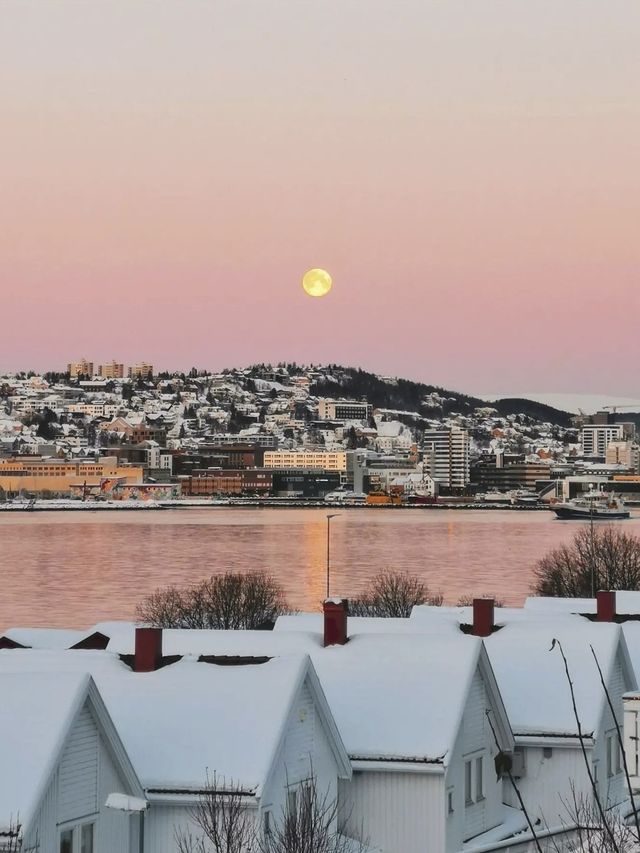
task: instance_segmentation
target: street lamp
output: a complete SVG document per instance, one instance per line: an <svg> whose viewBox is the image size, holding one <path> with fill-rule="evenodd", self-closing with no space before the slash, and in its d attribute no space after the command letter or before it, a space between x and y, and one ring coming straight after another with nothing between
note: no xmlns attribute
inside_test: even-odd
<svg viewBox="0 0 640 853"><path fill-rule="evenodd" d="M326 597L329 598L330 592L330 525L331 519L339 516L340 514L336 513L332 513L326 515L327 521L327 541L326 564Z"/></svg>

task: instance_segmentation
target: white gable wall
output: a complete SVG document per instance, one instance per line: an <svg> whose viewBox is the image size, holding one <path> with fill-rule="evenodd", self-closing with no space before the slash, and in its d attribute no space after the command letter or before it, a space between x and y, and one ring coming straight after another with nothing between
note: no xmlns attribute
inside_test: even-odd
<svg viewBox="0 0 640 853"><path fill-rule="evenodd" d="M560 746L549 737L546 752L542 740L539 745L524 747L525 759L525 773L521 779L516 780L526 806L532 816L542 816L549 826L558 826L571 820L566 804L572 801L572 788L579 794L590 797L592 792L580 744L578 739L568 745ZM597 781L599 794L603 802L612 805L623 801L626 797L626 785L623 773L615 773L610 778L607 774L607 736L617 739L614 718L609 708L605 707L593 746L585 744L591 768ZM617 712L618 723L622 726L623 717L622 696L629 688L625 674L622 655L619 651L607 686ZM518 802L510 782L504 779L505 802L517 808ZM594 664L594 702L602 702L604 696Z"/></svg>
<svg viewBox="0 0 640 853"><path fill-rule="evenodd" d="M316 779L318 794L321 799L327 794L328 801L335 802L338 796L337 781L337 764L322 722L319 716L311 690L305 680L298 695L293 701L282 742L274 760L272 771L260 799L260 813L255 808L255 800L247 798L247 806L263 826L263 811L270 810L272 822L279 823L286 808L288 790L297 788L313 774ZM199 829L193 822L189 813L192 806L185 805L152 805L145 819L145 853L177 853L174 830L178 827L190 828L194 835L200 835ZM203 745L203 777L208 767L210 774L215 771L214 758L207 755L206 745Z"/></svg>
<svg viewBox="0 0 640 853"><path fill-rule="evenodd" d="M329 802L336 803L338 795L337 775L338 771L336 760L322 721L318 713L313 695L306 681L302 686L298 696L293 702L286 729L284 740L275 762L274 771L262 795L260 805L262 811L270 809L273 821L278 822L282 819L283 811L286 807L288 789L295 790L313 774L316 780L316 787L320 800L326 795Z"/></svg>
<svg viewBox="0 0 640 853"><path fill-rule="evenodd" d="M481 670L478 666L470 688L461 726L452 755L449 760L446 776L446 800L443 804L446 824L446 851L460 850L464 842L496 826L501 823L502 783L496 779L494 760L498 750L485 712L490 709L495 727L495 709L492 705ZM466 803L465 765L471 761L471 790L472 802ZM478 761L482 758L482 784L481 795L478 787ZM453 813L449 812L449 792L452 796Z"/></svg>
<svg viewBox="0 0 640 853"><path fill-rule="evenodd" d="M175 840L175 832L177 828L190 831L196 837L200 837L202 834L200 829L191 818L189 813L192 806L182 805L156 805L152 803L144 818L144 853L178 853L178 847Z"/></svg>
<svg viewBox="0 0 640 853"><path fill-rule="evenodd" d="M98 850L116 850L120 853L137 853L137 849L130 849L130 818L127 814L106 809L104 804L109 793L129 791L127 784L117 771L106 742L100 733L88 699L75 720L69 733L59 761L31 825L27 829L24 846L26 851L37 848L38 853L58 853L60 826L77 824L95 821L95 843Z"/></svg>
<svg viewBox="0 0 640 853"><path fill-rule="evenodd" d="M533 820L541 817L550 828L570 823L570 818L562 799L569 803L572 784L577 793L589 791L589 784L584 761L578 742L574 745L560 747L552 738L545 748L544 744L524 747L525 775L515 780L529 814ZM504 799L507 804L519 809L519 804L511 782L505 777L504 782ZM590 762L592 749L586 744ZM545 750L551 754L545 756ZM516 736L516 744L520 740Z"/></svg>
<svg viewBox="0 0 640 853"><path fill-rule="evenodd" d="M359 770L354 772L352 780L339 780L339 795L342 820L346 834L350 836L359 835L363 831L365 841L382 853L441 853L445 850L444 772L427 773L420 769L416 772Z"/></svg>

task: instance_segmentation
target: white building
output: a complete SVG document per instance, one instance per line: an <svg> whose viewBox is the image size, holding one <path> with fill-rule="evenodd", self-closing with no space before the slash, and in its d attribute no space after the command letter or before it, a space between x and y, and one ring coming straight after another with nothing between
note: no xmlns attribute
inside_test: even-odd
<svg viewBox="0 0 640 853"><path fill-rule="evenodd" d="M135 786L119 779L89 792L86 774L82 778L83 815L99 829L99 814L110 793L122 793L146 799L149 807L144 817L144 853L177 853L176 827L202 834L192 819L192 810L214 775L217 783L240 791L249 814L259 832L280 822L287 806L313 778L320 796L336 803L339 779L346 780L351 777L351 765L308 655L290 654L271 661L264 657L242 660L235 666L219 656L162 658L161 632L142 628L146 633L131 659L133 670L110 651L13 649L0 650L0 679L7 679L11 688L17 679L32 684L34 673L46 669L49 682L59 681L63 693L66 681L88 682L87 670L92 674L135 769ZM85 846L59 847L58 831L48 819L31 818L27 830L37 829L40 853L85 853ZM27 782L25 797L3 798L11 789L9 774L4 789L0 783L0 804L7 802L8 815L0 814L0 825L16 813L35 813L30 801L39 787ZM97 853L138 853L138 846L129 848L129 818L113 811L120 832L126 829L127 841L95 844ZM49 693L31 688L30 701L40 722L38 730L49 737ZM46 642L54 646L66 643L68 632L30 632L11 632L19 641ZM76 811L69 811L56 821L75 826ZM13 733L7 722L2 728L9 740ZM3 692L0 721L5 722ZM9 770L17 771L20 753ZM89 762L80 754L81 771ZM77 833L89 832L78 825ZM132 626L126 636L133 638Z"/></svg>
<svg viewBox="0 0 640 853"><path fill-rule="evenodd" d="M10 847L12 833L17 831L22 842L21 850L42 853L96 853L103 851L138 853L140 815L109 809L106 804L110 794L123 794L141 801L143 791L95 684L87 674L82 672L36 671L19 668L13 671L0 671L0 850Z"/></svg>
<svg viewBox="0 0 640 853"><path fill-rule="evenodd" d="M583 456L605 456L607 448L610 442L618 442L624 440L624 428L623 424L618 424L600 425L590 424L582 427L581 432L581 448Z"/></svg>
<svg viewBox="0 0 640 853"><path fill-rule="evenodd" d="M321 420L360 421L366 421L372 416L372 405L366 402L350 400L342 400L320 399L318 403L318 415Z"/></svg>
<svg viewBox="0 0 640 853"><path fill-rule="evenodd" d="M348 619L349 642L323 646L323 614L303 614L280 619L274 631L164 631L165 654L284 657L303 652L310 656L353 767L353 778L343 774L338 788L343 832L350 837L362 833L370 845L382 853L452 853L473 837L481 845L485 832L498 839L526 828L522 814L502 805L502 781L496 778L493 762L497 750L488 720L489 713L503 750L513 749L511 731L482 641L448 627L442 635L433 634L418 641L407 620ZM109 648L122 653L131 649L132 630L125 628L115 632Z"/></svg>
<svg viewBox="0 0 640 853"><path fill-rule="evenodd" d="M470 441L468 431L455 425L450 427L439 427L425 431L423 447L424 451L424 461L428 465L431 475L440 485L453 489L464 489L470 481Z"/></svg>

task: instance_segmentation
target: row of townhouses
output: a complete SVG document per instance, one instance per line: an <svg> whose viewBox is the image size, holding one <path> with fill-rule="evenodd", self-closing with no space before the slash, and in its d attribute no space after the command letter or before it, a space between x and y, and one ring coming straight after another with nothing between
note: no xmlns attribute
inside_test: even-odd
<svg viewBox="0 0 640 853"><path fill-rule="evenodd" d="M211 785L237 793L258 834L272 832L311 783L337 807L333 829L357 849L390 853L437 853L571 849L577 817L570 807L574 797L598 802L624 822L633 812L618 738L623 726L623 697L627 696L628 760L638 782L637 730L637 674L640 669L640 595L629 593L599 593L597 600L529 599L523 609L495 608L489 599L477 600L472 608L416 607L409 619L349 618L346 601L326 600L323 613L281 616L272 631L163 630L126 623L102 623L86 631L11 628L0 639L0 848L57 853L178 853L177 832L202 832L193 811Z"/></svg>

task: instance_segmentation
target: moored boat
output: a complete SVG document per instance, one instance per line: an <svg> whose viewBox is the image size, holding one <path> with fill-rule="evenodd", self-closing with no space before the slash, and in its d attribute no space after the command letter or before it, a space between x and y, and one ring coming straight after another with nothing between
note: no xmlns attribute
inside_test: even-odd
<svg viewBox="0 0 640 853"><path fill-rule="evenodd" d="M595 520L607 520L626 519L630 517L630 512L625 506L621 497L616 495L612 492L596 492L558 503L552 504L550 508L555 512L558 518L563 519L584 520L588 521Z"/></svg>

